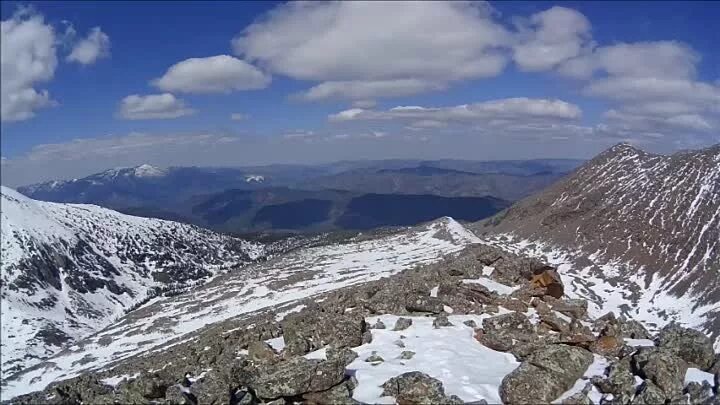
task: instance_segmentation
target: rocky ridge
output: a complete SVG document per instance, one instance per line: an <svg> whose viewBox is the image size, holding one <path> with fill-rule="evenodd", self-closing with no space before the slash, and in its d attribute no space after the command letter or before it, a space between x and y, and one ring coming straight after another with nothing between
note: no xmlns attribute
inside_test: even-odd
<svg viewBox="0 0 720 405"><path fill-rule="evenodd" d="M473 229L489 243L517 252L538 257L555 265L568 280L569 295L588 300L594 315L609 308L650 325L661 325L673 320L700 329L716 338L716 350L720 348L720 242L720 144L697 151L680 152L668 156L650 154L626 144L618 144L597 156L567 177L536 195L526 198L494 217L474 225Z"/></svg>
<svg viewBox="0 0 720 405"><path fill-rule="evenodd" d="M406 404L435 403L591 403L634 404L667 403L718 404L720 355L713 352L711 339L699 332L671 323L654 334L639 323L611 313L591 318L586 300L557 298L556 289L547 286L562 282L547 264L483 244L472 244L440 261L411 268L389 276L317 294L302 299L212 324L182 342L121 360L105 368L52 384L43 391L16 397L11 403L180 403L195 404L314 403L318 404L395 402Z"/></svg>

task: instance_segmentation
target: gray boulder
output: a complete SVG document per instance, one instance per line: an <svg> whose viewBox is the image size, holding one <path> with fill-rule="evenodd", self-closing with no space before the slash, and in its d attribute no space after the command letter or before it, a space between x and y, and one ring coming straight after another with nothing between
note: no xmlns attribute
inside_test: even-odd
<svg viewBox="0 0 720 405"><path fill-rule="evenodd" d="M608 368L607 373L607 377L594 377L592 381L599 390L605 394L612 394L614 398L620 403L627 403L633 395L636 389L634 377L628 360L613 362Z"/></svg>
<svg viewBox="0 0 720 405"><path fill-rule="evenodd" d="M357 382L354 377L350 377L341 383L325 391L305 393L302 397L304 403L313 404L360 404L352 398L353 391L357 385Z"/></svg>
<svg viewBox="0 0 720 405"><path fill-rule="evenodd" d="M666 400L666 396L662 390L651 382L645 381L638 389L637 393L632 402L633 405L651 405L664 404Z"/></svg>
<svg viewBox="0 0 720 405"><path fill-rule="evenodd" d="M338 348L343 347L355 347L363 344L363 335L368 329L363 317L359 314L330 312L319 309L307 309L297 313L288 315L282 322L283 335L286 344L285 351L291 354L304 354L321 348L327 345L332 345Z"/></svg>
<svg viewBox="0 0 720 405"><path fill-rule="evenodd" d="M639 322L635 320L630 320L620 319L620 333L623 338L640 339L650 339L652 336L643 325Z"/></svg>
<svg viewBox="0 0 720 405"><path fill-rule="evenodd" d="M688 401L690 405L702 404L708 401L712 398L713 394L713 387L706 380L701 383L695 382L690 382L685 388L683 392Z"/></svg>
<svg viewBox="0 0 720 405"><path fill-rule="evenodd" d="M263 341L257 341L249 344L248 347L248 357L252 360L261 363L271 363L279 361L279 356L271 346L267 343Z"/></svg>
<svg viewBox="0 0 720 405"><path fill-rule="evenodd" d="M450 398L446 397L442 383L438 380L418 371L414 371L399 375L388 380L382 385L383 391L382 396L393 396L398 404L444 404L453 402Z"/></svg>
<svg viewBox="0 0 720 405"><path fill-rule="evenodd" d="M407 329L408 327L412 325L412 320L408 318L399 317L393 329L394 331L398 331Z"/></svg>
<svg viewBox="0 0 720 405"><path fill-rule="evenodd" d="M405 307L408 312L421 312L437 314L443 312L444 307L442 301L435 297L425 296L408 297Z"/></svg>
<svg viewBox="0 0 720 405"><path fill-rule="evenodd" d="M674 398L680 395L683 388L685 375L688 367L684 361L667 350L652 348L644 348L637 352L633 357L633 364L637 374L646 379L649 380L663 392L666 398Z"/></svg>
<svg viewBox="0 0 720 405"><path fill-rule="evenodd" d="M656 344L659 348L669 351L687 362L690 366L705 370L713 366L715 354L713 350L713 342L711 338L696 330L682 327L676 324L671 324L662 329L657 339Z"/></svg>
<svg viewBox="0 0 720 405"><path fill-rule="evenodd" d="M433 326L434 328L438 328L452 326L454 325L448 320L448 318L447 314L443 312L437 315L433 322Z"/></svg>
<svg viewBox="0 0 720 405"><path fill-rule="evenodd" d="M571 387L584 373L593 360L592 354L586 350L578 347L563 345L550 345L534 352L515 370L504 378L500 387L500 396L505 404L527 404L548 403L556 399Z"/></svg>
<svg viewBox="0 0 720 405"><path fill-rule="evenodd" d="M274 365L259 368L250 385L258 397L262 399L273 399L283 397L296 397L307 393L325 391L341 383L345 377L345 363L338 358L323 361L306 359L302 357L295 357Z"/></svg>

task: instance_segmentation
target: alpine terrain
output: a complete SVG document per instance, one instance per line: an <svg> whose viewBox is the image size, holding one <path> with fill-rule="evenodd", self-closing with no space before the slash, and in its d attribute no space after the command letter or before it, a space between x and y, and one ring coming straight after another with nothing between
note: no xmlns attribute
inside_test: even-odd
<svg viewBox="0 0 720 405"><path fill-rule="evenodd" d="M720 355L711 335L716 337L718 241L718 147L670 156L649 155L623 144L608 150L540 194L520 202L488 221L465 225L447 217L419 225L292 239L290 249L263 246L172 222L131 217L93 206L38 202L3 188L3 287L3 345L8 335L30 339L50 325L68 336L49 352L31 351L27 360L21 340L6 349L16 360L3 366L2 399L17 404L57 403L314 404L363 403L650 404L663 403L718 404Z"/></svg>
<svg viewBox="0 0 720 405"><path fill-rule="evenodd" d="M590 301L599 313L609 309L652 325L661 325L671 321L678 321L720 338L720 144L698 151L680 152L669 156L648 154L627 144L618 144L593 159L566 178L543 191L519 202L494 217L480 223L476 228L499 246L541 257L558 267L575 294ZM720 340L716 340L715 349L720 349Z"/></svg>
<svg viewBox="0 0 720 405"><path fill-rule="evenodd" d="M2 187L0 210L2 230L2 378L22 368L28 367L78 338L107 326L126 312L159 292L181 290L233 267L256 260L265 253L262 245L217 234L195 227L161 220L132 217L92 205L76 205L41 202L30 199L6 187Z"/></svg>

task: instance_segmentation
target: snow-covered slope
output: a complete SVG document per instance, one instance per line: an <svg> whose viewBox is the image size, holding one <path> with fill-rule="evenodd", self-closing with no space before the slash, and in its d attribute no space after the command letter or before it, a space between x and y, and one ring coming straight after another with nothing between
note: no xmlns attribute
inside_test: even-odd
<svg viewBox="0 0 720 405"><path fill-rule="evenodd" d="M596 303L599 310L610 309L651 323L662 324L674 320L703 330L716 338L720 337L720 145L697 151L682 152L667 156L649 154L625 144L619 144L602 153L568 177L537 195L523 200L497 216L473 228L495 243L508 248L542 256L565 269L564 275L571 278L574 293Z"/></svg>
<svg viewBox="0 0 720 405"><path fill-rule="evenodd" d="M56 352L64 345L110 324L131 307L141 302L157 291L182 288L213 275L222 270L252 261L264 253L261 245L221 235L195 227L166 221L129 216L95 206L40 202L26 197L9 188L2 187L0 210L2 231L1 297L2 301L2 377L27 367Z"/></svg>
<svg viewBox="0 0 720 405"><path fill-rule="evenodd" d="M141 308L129 313L109 327L77 343L44 362L7 380L3 390L8 397L42 389L51 382L76 376L84 371L102 369L116 362L186 341L201 329L263 309L283 305L292 311L296 301L344 287L357 285L392 275L408 268L439 261L446 255L459 251L470 244L478 242L478 238L453 219L444 218L429 224L386 235L360 236L348 242L298 250L262 263L253 264L238 272L227 273L191 291L169 298L157 298Z"/></svg>

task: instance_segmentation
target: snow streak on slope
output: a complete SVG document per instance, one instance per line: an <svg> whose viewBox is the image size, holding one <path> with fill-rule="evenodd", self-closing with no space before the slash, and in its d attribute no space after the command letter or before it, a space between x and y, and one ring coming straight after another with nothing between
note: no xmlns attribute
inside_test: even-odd
<svg viewBox="0 0 720 405"><path fill-rule="evenodd" d="M239 317L261 309L286 304L331 290L379 279L412 267L441 260L445 255L462 250L467 245L478 242L478 238L452 219L445 218L429 224L379 238L364 238L345 243L299 250L263 263L254 264L239 271L225 274L194 290L171 298L157 298L147 305L126 315L110 327L84 340L9 381L3 390L8 397L42 389L51 382L76 376L83 371L102 369L118 361L190 339L203 327Z"/></svg>
<svg viewBox="0 0 720 405"><path fill-rule="evenodd" d="M49 203L32 200L6 187L2 187L1 212L2 245L1 256L2 378L6 377L56 352L64 345L108 325L132 306L146 299L153 288L168 289L182 288L215 274L220 270L249 262L263 254L263 246L209 232L196 227L165 221L128 216L95 206Z"/></svg>
<svg viewBox="0 0 720 405"><path fill-rule="evenodd" d="M536 195L519 202L503 213L474 227L477 234L494 235L509 235L514 242L521 241L561 252L573 263L571 269L579 278L590 277L595 286L586 285L587 295L605 296L602 300L618 300L617 307L629 299L639 312L636 316L649 316L657 324L676 319L702 329L717 338L720 334L720 183L720 145L696 151L682 152L667 156L649 154L625 144L619 144L597 156L568 177Z"/></svg>
<svg viewBox="0 0 720 405"><path fill-rule="evenodd" d="M629 274L627 265L617 261L613 262L599 261L595 255L586 256L580 251L557 248L540 242L524 240L508 234L485 238L482 242L519 254L539 258L557 267L565 285L565 293L568 297L584 299L588 301L588 313L593 318L599 317L610 311L642 322L649 330L656 332L666 324L674 322L700 330L716 339L715 350L720 352L720 331L716 326L715 321L720 315L720 302L698 305L698 299L689 294L679 297L666 290L660 278L646 279L642 268L635 274Z"/></svg>

